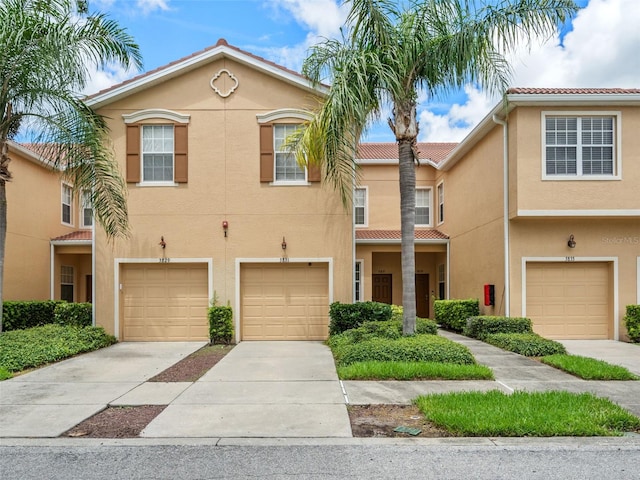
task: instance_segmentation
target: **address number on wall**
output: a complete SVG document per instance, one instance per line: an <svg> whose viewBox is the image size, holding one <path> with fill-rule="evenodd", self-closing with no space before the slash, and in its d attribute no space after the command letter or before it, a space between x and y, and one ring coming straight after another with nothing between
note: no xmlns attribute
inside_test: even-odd
<svg viewBox="0 0 640 480"><path fill-rule="evenodd" d="M567 256L566 258L565 256L565 261L568 262L575 262L575 257L573 256Z"/></svg>
<svg viewBox="0 0 640 480"><path fill-rule="evenodd" d="M159 258L159 263L170 263L171 261L171 259L169 258Z"/></svg>

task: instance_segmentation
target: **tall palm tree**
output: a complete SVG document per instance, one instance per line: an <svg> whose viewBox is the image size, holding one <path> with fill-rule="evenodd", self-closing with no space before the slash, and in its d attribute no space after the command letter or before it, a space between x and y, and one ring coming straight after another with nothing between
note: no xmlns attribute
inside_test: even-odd
<svg viewBox="0 0 640 480"><path fill-rule="evenodd" d="M96 218L110 237L128 233L126 198L126 188L109 145L105 120L81 101L80 93L86 85L92 67L102 68L114 64L127 68L142 68L141 55L131 36L102 13L89 13L87 0L0 0L0 332L2 325L2 284L7 223L6 183L12 179L9 169L10 160L8 141L16 137L38 143L40 147L38 153L52 162L77 189L90 192Z"/></svg>
<svg viewBox="0 0 640 480"><path fill-rule="evenodd" d="M473 82L493 92L504 92L511 71L504 55L521 40L532 36L551 36L560 24L576 12L577 7L572 0L506 0L489 4L475 0L418 0L406 2L407 8L401 9L395 0L346 0L351 4L342 39L325 41L313 47L303 65L303 73L315 82L329 81L331 85L327 98L310 121L290 142L300 164L311 163L324 165L325 179L338 190L345 205L350 203L355 170L355 148L361 135L380 115L383 107L392 106L392 114L388 121L398 144L401 211L401 252L403 291L403 334L414 334L416 317L414 228L415 224L415 164L418 158L416 144L419 128L416 109L418 94L423 91L431 95Z"/></svg>

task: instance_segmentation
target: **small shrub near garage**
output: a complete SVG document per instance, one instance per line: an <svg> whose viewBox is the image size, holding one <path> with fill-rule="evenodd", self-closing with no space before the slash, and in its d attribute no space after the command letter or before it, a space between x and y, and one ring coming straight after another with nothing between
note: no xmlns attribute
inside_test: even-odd
<svg viewBox="0 0 640 480"><path fill-rule="evenodd" d="M467 324L467 318L479 316L479 301L476 299L467 299L465 300L436 300L434 303L435 322L441 325L445 328L453 330L461 333Z"/></svg>
<svg viewBox="0 0 640 480"><path fill-rule="evenodd" d="M100 327L78 327L51 324L28 329L3 332L0 336L0 367L10 372L15 372L64 359L80 353L96 350L117 343L115 337L109 335Z"/></svg>
<svg viewBox="0 0 640 480"><path fill-rule="evenodd" d="M232 343L234 332L232 307L228 306L218 306L214 305L208 309L209 330L210 342L212 344L228 344Z"/></svg>
<svg viewBox="0 0 640 480"><path fill-rule="evenodd" d="M463 332L464 335L482 340L487 335L501 333L532 333L532 323L529 318L519 317L487 316L478 316L469 318Z"/></svg>
<svg viewBox="0 0 640 480"><path fill-rule="evenodd" d="M626 314L624 318L627 333L631 341L635 343L640 343L640 305L626 305Z"/></svg>
<svg viewBox="0 0 640 480"><path fill-rule="evenodd" d="M38 326L54 323L54 314L56 306L65 302L48 300L46 301L7 301L3 302L3 312L2 316L3 324L3 331L21 330Z"/></svg>
<svg viewBox="0 0 640 480"><path fill-rule="evenodd" d="M392 340L383 338L376 338L352 344L343 343L336 348L332 348L337 366L344 366L359 362L372 361L431 362L439 362L471 365L476 363L472 354L465 346L451 341L445 338L433 335L413 335Z"/></svg>
<svg viewBox="0 0 640 480"><path fill-rule="evenodd" d="M483 338L485 342L506 350L528 357L539 357L558 354L566 354L566 349L561 343L548 339L542 337L534 333L500 333L487 335Z"/></svg>
<svg viewBox="0 0 640 480"><path fill-rule="evenodd" d="M386 321L391 319L392 313L391 305L377 302L360 302L352 304L344 304L339 302L335 302L330 305L329 317L330 315L329 334L332 335L338 334L347 330L359 327L362 323L376 321Z"/></svg>
<svg viewBox="0 0 640 480"><path fill-rule="evenodd" d="M80 327L92 326L92 303L67 303L65 302L56 304L54 311L54 317L55 323L62 325L66 325Z"/></svg>

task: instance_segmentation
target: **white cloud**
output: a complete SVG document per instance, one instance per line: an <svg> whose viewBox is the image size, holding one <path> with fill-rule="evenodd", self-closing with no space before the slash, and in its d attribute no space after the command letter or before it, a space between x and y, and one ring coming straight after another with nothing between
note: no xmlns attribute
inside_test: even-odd
<svg viewBox="0 0 640 480"><path fill-rule="evenodd" d="M137 73L135 70L128 70L114 64L103 70L97 70L94 66L89 75L89 79L86 87L82 93L83 95L93 94L122 82L130 78Z"/></svg>
<svg viewBox="0 0 640 480"><path fill-rule="evenodd" d="M640 3L636 0L590 0L589 4L581 10L573 21L573 30L564 37L562 46L558 35L545 43L541 40L532 42L531 49L523 45L509 56L514 72L511 86L524 87L607 87L640 88L640 55L638 51L640 44ZM464 90L469 98L464 104L454 104L445 114L437 114L429 110L430 104L424 104L419 116L421 124L420 141L460 141L489 111L499 99L491 98L475 89L468 87Z"/></svg>
<svg viewBox="0 0 640 480"><path fill-rule="evenodd" d="M168 2L171 0L137 0L136 3L138 8L142 10L143 14L147 14L152 12L156 10L168 11L169 9Z"/></svg>
<svg viewBox="0 0 640 480"><path fill-rule="evenodd" d="M317 37L332 38L338 35L341 27L346 19L348 12L347 8L343 5L339 5L335 0L274 0L274 5L292 14L297 23L311 31L310 35Z"/></svg>

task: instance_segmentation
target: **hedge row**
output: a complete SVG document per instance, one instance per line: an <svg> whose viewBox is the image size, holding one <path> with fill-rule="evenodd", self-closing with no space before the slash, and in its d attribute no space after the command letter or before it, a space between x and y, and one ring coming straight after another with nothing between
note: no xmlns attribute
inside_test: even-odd
<svg viewBox="0 0 640 480"><path fill-rule="evenodd" d="M476 299L469 299L465 300L435 300L434 305L435 321L445 328L459 332L462 332L467 323L467 319L471 317L475 317L479 315L479 301Z"/></svg>
<svg viewBox="0 0 640 480"><path fill-rule="evenodd" d="M3 331L21 330L49 324L54 324L76 326L83 327L92 325L92 303L68 303L64 301L55 301L48 300L44 301L7 301L3 302Z"/></svg>
<svg viewBox="0 0 640 480"><path fill-rule="evenodd" d="M534 333L499 333L487 335L483 339L485 342L506 350L528 357L539 357L557 354L566 354L565 348L561 343L544 338Z"/></svg>
<svg viewBox="0 0 640 480"><path fill-rule="evenodd" d="M333 335L341 333L347 330L359 327L362 323L376 321L386 321L391 319L392 315L392 310L390 305L377 302L360 302L352 304L344 304L339 302L335 302L330 305L329 315L330 319L329 330L329 334Z"/></svg>
<svg viewBox="0 0 640 480"><path fill-rule="evenodd" d="M625 323L628 335L631 341L636 343L640 343L640 305L626 305L626 314L624 318Z"/></svg>
<svg viewBox="0 0 640 480"><path fill-rule="evenodd" d="M529 318L519 317L487 316L469 317L466 325L463 330L464 335L482 340L488 335L500 333L532 333L532 323Z"/></svg>

